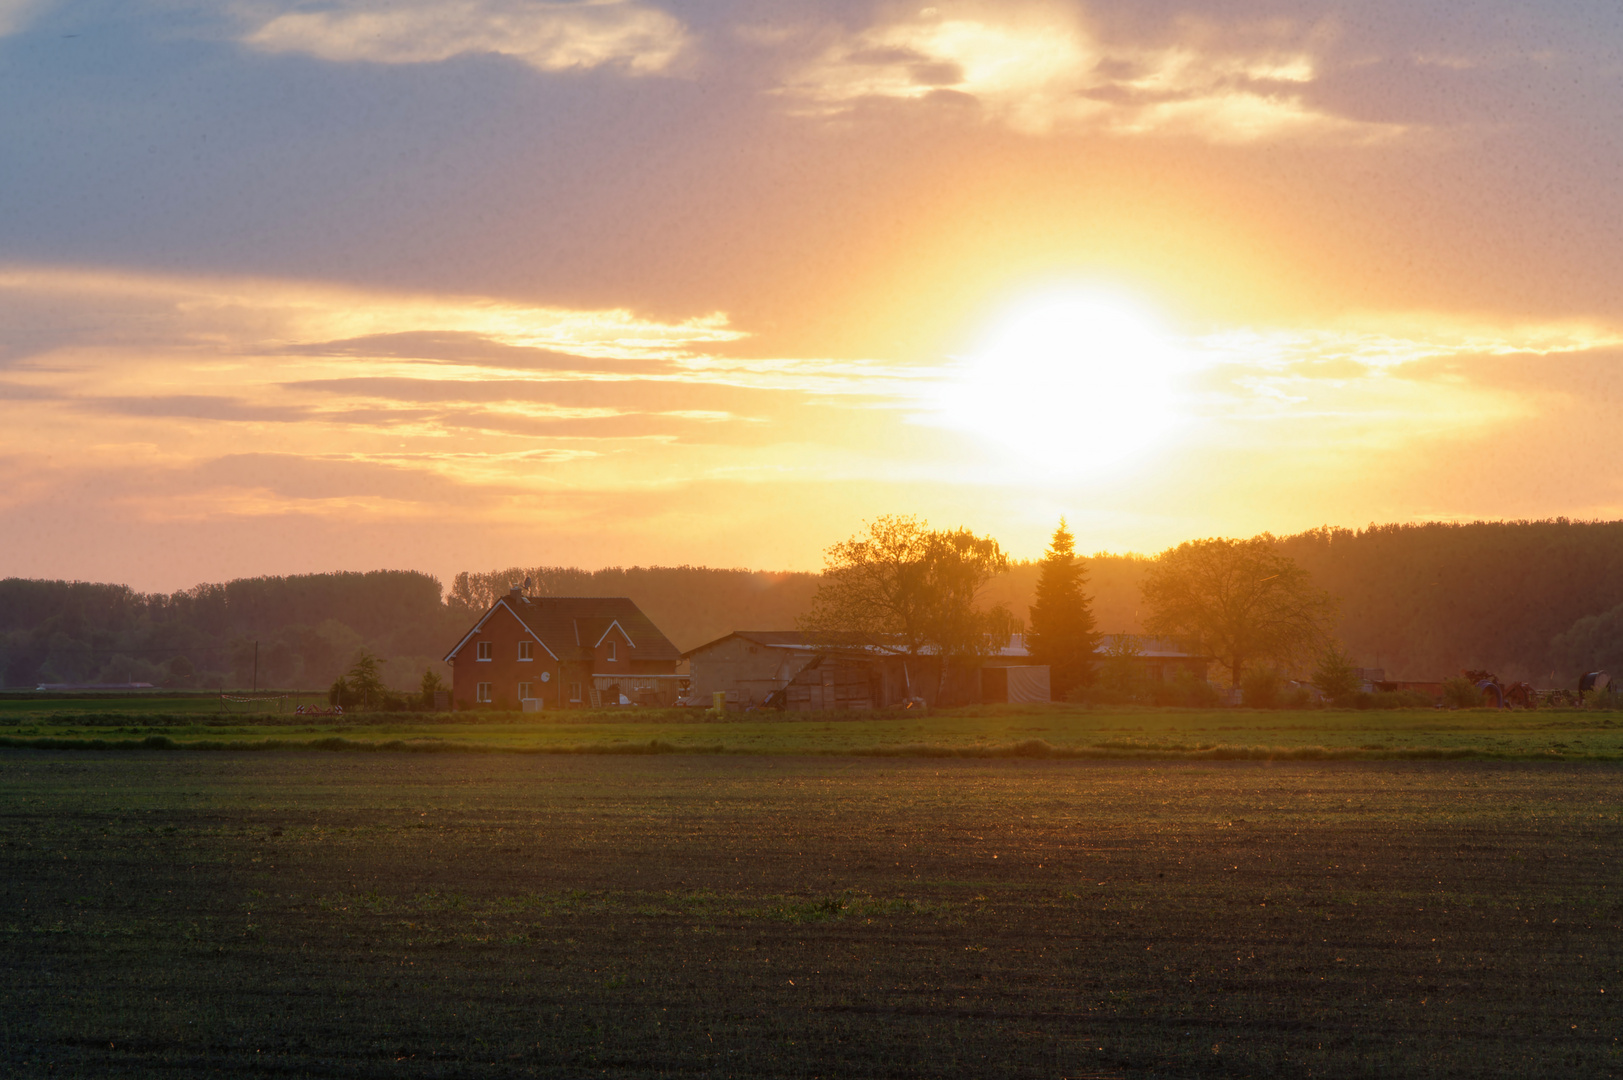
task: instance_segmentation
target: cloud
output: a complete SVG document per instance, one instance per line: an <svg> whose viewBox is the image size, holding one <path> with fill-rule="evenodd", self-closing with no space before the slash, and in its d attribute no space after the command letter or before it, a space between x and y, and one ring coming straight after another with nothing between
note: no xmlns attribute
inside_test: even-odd
<svg viewBox="0 0 1623 1080"><path fill-rule="evenodd" d="M412 294L273 279L181 278L119 271L0 265L0 356L10 355L0 382L0 457L18 462L0 504L38 506L66 492L102 491L106 511L150 522L310 519L419 522L447 512L497 528L529 512L525 503L557 491L603 492L680 485L727 468L818 470L821 444L832 450L869 422L860 411L885 381L877 362L723 358L708 351L746 337L721 315L656 320L623 310L583 310L517 303L493 297ZM843 411L817 405L819 388L857 407ZM412 475L433 477L435 485L413 484ZM349 488L346 478L382 478Z"/></svg>
<svg viewBox="0 0 1623 1080"><path fill-rule="evenodd" d="M136 417L175 418L286 423L304 421L313 418L309 408L249 404L237 399L221 395L181 395L117 398L84 398L75 400L78 406L90 410Z"/></svg>
<svg viewBox="0 0 1623 1080"><path fill-rule="evenodd" d="M507 344L473 332L425 331L374 334L329 342L301 343L285 347L284 353L314 356L385 357L442 362L451 365L576 373L586 371L633 375L662 373L670 368L666 361L650 357L595 358L544 348Z"/></svg>
<svg viewBox="0 0 1623 1080"><path fill-rule="evenodd" d="M66 346L115 341L122 345L274 351L312 355L360 355L364 340L376 340L384 346L371 355L403 357L402 342L464 344L569 354L584 364L602 360L676 360L696 355L696 350L746 337L718 312L676 322L645 318L625 309L586 310L521 304L492 297L411 294L278 279L177 277L114 271L0 265L0 357L32 355Z"/></svg>
<svg viewBox="0 0 1623 1080"><path fill-rule="evenodd" d="M1323 51L1333 35L1326 25L1302 27L1274 22L1258 28L1225 28L1187 19L1178 24L1180 41L1165 46L1105 40L1074 14L1059 8L927 8L914 16L842 35L785 80L777 91L797 102L798 113L837 117L865 104L889 101L975 105L989 118L1029 135L1061 130L1095 131L1121 136L1160 135L1190 136L1216 143L1253 143L1285 139L1367 142L1399 135L1404 128L1335 115L1311 103L1303 91L1320 77Z"/></svg>
<svg viewBox="0 0 1623 1080"><path fill-rule="evenodd" d="M306 53L329 61L398 64L432 63L464 55L501 55L513 57L538 70L550 72L612 66L638 76L667 72L689 44L689 33L680 21L661 10L625 0L583 0L571 3L527 2L523 0L422 0L392 3L381 0L345 0L321 10L294 10L272 16L241 39L261 51Z"/></svg>
<svg viewBox="0 0 1623 1080"><path fill-rule="evenodd" d="M1144 455L1073 488L1037 477L1029 460L946 423L908 423L963 372L955 361L730 356L750 340L724 316L650 318L623 310L586 311L486 296L433 295L280 280L146 276L127 272L0 267L0 346L25 343L0 377L0 449L8 523L51 533L27 549L30 567L49 567L83 530L143 537L148 559L182 561L154 538L176 522L228 531L249 520L259 528L370 530L390 543L415 544L416 530L447 522L446 552L497 534L533 539L536 520L586 522L581 507L606 506L595 527L616 537L626 520L654 548L676 536L702 559L715 523L682 493L729 489L738 505L783 507L785 499L840 502L825 528L837 538L854 516L904 505L971 523L993 503L1017 515L1021 504L1143 524L1146 505L1217 514L1199 528L1289 528L1331 519L1352 504L1366 521L1399 495L1368 487L1370 461L1400 462L1424 445L1435 461L1454 461L1487 435L1542 432L1554 416L1575 433L1600 422L1622 336L1597 323L1500 324L1422 314L1377 314L1320 326L1213 327L1194 334L1160 326L1190 363L1173 388L1176 424ZM812 560L827 536L798 527L771 534L771 542ZM666 533L647 522L650 492L667 499ZM1017 410L1007 442L1029 441L1032 410ZM1062 414L1084 418L1110 406L1083 395ZM1542 385L1539 361L1567 371L1560 385ZM986 401L958 395L965 408L984 414ZM921 491L949 501L921 505Z"/></svg>

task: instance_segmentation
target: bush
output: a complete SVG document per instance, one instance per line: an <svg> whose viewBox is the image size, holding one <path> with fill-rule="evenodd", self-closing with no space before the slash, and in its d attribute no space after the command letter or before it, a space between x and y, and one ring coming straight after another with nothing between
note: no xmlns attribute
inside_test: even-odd
<svg viewBox="0 0 1623 1080"><path fill-rule="evenodd" d="M1446 680L1443 684L1443 700L1446 707L1453 708L1472 708L1481 707L1483 703L1483 695L1480 689L1468 679L1457 676Z"/></svg>
<svg viewBox="0 0 1623 1080"><path fill-rule="evenodd" d="M1215 707L1220 701L1220 692L1206 680L1198 678L1187 671L1180 671L1173 679L1154 688L1150 695L1151 700L1155 705L1193 707Z"/></svg>
<svg viewBox="0 0 1623 1080"><path fill-rule="evenodd" d="M1242 700L1246 706L1258 708L1276 708L1280 706L1282 682L1278 673L1270 669L1260 668L1247 673L1241 680Z"/></svg>
<svg viewBox="0 0 1623 1080"><path fill-rule="evenodd" d="M1419 691L1405 690L1378 692L1372 695L1372 707L1379 709L1427 708L1434 706L1434 699L1429 695Z"/></svg>
<svg viewBox="0 0 1623 1080"><path fill-rule="evenodd" d="M1092 686L1077 686L1070 689L1064 697L1067 702L1091 706L1098 705L1117 705L1139 703L1143 697L1133 690L1120 688L1099 682Z"/></svg>
<svg viewBox="0 0 1623 1080"><path fill-rule="evenodd" d="M1350 657L1338 648L1332 647L1323 654L1313 676L1312 683L1326 698L1339 705L1351 703L1359 691L1361 683L1360 673L1353 665Z"/></svg>
<svg viewBox="0 0 1623 1080"><path fill-rule="evenodd" d="M1300 710L1313 708L1316 703L1310 690L1303 686L1294 686L1285 691L1281 699L1282 707L1290 709Z"/></svg>

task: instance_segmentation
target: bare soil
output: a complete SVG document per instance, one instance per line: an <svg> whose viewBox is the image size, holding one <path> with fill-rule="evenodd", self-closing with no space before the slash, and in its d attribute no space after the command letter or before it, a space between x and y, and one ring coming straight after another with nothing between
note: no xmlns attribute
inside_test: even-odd
<svg viewBox="0 0 1623 1080"><path fill-rule="evenodd" d="M1615 1076L1623 1073L1620 766L1481 762L1165 763L1087 761L369 754L148 754L0 751L0 1073L11 1076L612 1076L616 1077Z"/></svg>

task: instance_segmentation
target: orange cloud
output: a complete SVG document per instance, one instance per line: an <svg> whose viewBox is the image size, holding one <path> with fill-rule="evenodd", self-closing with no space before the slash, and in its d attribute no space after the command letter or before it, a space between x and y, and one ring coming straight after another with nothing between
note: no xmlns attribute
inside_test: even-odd
<svg viewBox="0 0 1623 1080"><path fill-rule="evenodd" d="M1030 135L1065 129L1120 135L1186 135L1217 143L1247 143L1286 139L1369 142L1401 135L1405 128L1338 116L1308 101L1301 90L1319 77L1320 51L1330 35L1322 25L1293 33L1274 30L1260 42L1226 43L1202 23L1183 23L1185 42L1155 48L1104 40L1074 13L1057 7L955 5L936 8L840 37L785 80L779 92L799 102L797 112L817 116L837 116L866 101L962 100L976 105L989 118Z"/></svg>
<svg viewBox="0 0 1623 1080"><path fill-rule="evenodd" d="M717 355L749 340L722 315L659 321L621 310L579 311L483 297L415 295L273 280L207 280L13 266L0 273L0 316L10 332L0 363L0 453L9 477L0 499L13 523L47 519L59 537L64 515L95 514L103 531L206 525L211 535L235 522L319 522L353 537L399 525L435 548L414 563L449 570L433 524L451 519L482 537L524 537L527 522L573 531L580 561L602 560L606 521L621 546L645 543L660 557L807 567L859 517L901 508L995 532L1018 552L1035 554L1060 511L1086 523L1091 545L1146 550L1197 532L1280 529L1373 516L1473 513L1426 488L1424 469L1452 469L1483 440L1560 425L1569 441L1595 419L1582 391L1526 378L1529 361L1591 360L1623 347L1623 334L1594 323L1493 324L1421 314L1368 315L1327 327L1212 327L1194 334L1170 320L1121 326L1040 324L1041 337L985 350L974 342L936 363ZM1067 368L1071 339L1111 345L1089 355L1099 371L1165 365L1155 377L1109 380ZM822 508L815 517L754 515L752 509L785 501ZM1378 461L1402 479L1374 490L1367 475ZM727 539L750 522L754 555ZM1595 507L1623 496L1595 490Z"/></svg>

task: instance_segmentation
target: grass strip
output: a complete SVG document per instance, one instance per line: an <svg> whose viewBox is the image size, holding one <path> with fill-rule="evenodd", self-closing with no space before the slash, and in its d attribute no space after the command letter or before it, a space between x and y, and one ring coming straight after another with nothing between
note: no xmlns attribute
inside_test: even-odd
<svg viewBox="0 0 1623 1080"><path fill-rule="evenodd" d="M0 736L0 748L44 750L127 751L290 751L639 756L666 754L991 759L1057 759L1239 761L1459 760L1474 759L1517 761L1607 762L1623 760L1623 754L1429 746L1392 748L1202 744L1114 742L1082 746L1055 746L1039 739L991 746L947 746L925 743L892 744L857 748L764 750L713 744L680 745L655 738L646 742L562 744L518 747L442 740L363 740L333 736L315 739L188 740L157 735L125 740Z"/></svg>

